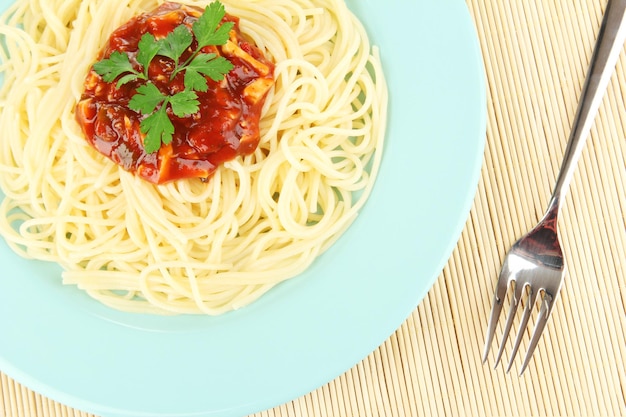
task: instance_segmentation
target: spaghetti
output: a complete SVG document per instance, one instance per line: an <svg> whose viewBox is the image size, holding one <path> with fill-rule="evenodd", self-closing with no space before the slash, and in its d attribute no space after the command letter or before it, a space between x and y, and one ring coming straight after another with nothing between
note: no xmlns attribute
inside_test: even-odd
<svg viewBox="0 0 626 417"><path fill-rule="evenodd" d="M239 18L241 31L275 62L275 88L269 92L259 125L261 134L257 150L219 166L207 183L193 178L157 186L139 179L100 154L87 144L73 114L87 73L108 35L130 18L158 6L157 0L18 0L3 16L0 29L5 45L1 52L3 81L0 91L0 186L5 197L0 205L0 233L14 251L25 257L55 262L63 266L63 283L77 286L108 306L130 312L159 313L220 314L249 304L277 284L302 272L341 235L354 219L368 197L379 167L385 130L387 93L378 53L370 46L365 30L341 0L288 0L222 1L229 13Z"/></svg>

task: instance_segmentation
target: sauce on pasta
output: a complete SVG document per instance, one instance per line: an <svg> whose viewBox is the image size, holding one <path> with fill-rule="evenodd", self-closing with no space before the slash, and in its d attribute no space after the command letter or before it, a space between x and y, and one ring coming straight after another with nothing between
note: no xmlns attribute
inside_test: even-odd
<svg viewBox="0 0 626 417"><path fill-rule="evenodd" d="M244 38L239 29L239 19L227 14L221 22L230 21L234 23L229 42L222 46L208 46L201 52L226 57L234 66L222 81L214 81L207 77L209 88L207 92L198 92L199 111L188 117L177 117L168 109L175 130L171 144L161 146L158 152L147 153L144 148L140 124L143 116L129 108L128 104L142 80L134 81L118 87L115 81L108 83L92 69L87 75L84 92L77 106L76 117L84 132L88 142L100 152L125 169L150 182L159 184L178 179L199 177L206 180L219 165L240 155L250 155L256 148L260 139L259 122L264 101L274 82L274 64L252 43ZM115 51L127 53L135 67L139 67L136 56L140 39L147 32L158 38L163 38L182 23L190 27L203 11L198 8L172 3L165 3L153 11L135 17L112 33L99 58L107 58ZM184 76L180 73L170 80L173 68L171 59L159 56L150 64L149 78L164 94L171 95L184 89ZM185 62L191 52L187 52L180 59Z"/></svg>

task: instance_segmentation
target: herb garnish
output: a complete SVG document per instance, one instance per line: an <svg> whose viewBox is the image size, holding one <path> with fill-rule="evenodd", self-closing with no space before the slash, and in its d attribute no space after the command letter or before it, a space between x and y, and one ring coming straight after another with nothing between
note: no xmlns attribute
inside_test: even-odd
<svg viewBox="0 0 626 417"><path fill-rule="evenodd" d="M225 58L212 53L200 53L203 47L224 45L229 40L229 33L234 24L230 22L220 24L225 15L225 7L217 0L206 7L203 13L193 24L191 30L183 24L178 26L164 38L158 40L150 33L144 34L138 44L136 59L141 67L138 71L133 67L128 54L118 51L111 53L109 57L94 64L93 69L107 82L112 83L117 79L117 89L131 81L144 80L145 82L136 89L136 93L128 103L130 109L147 116L141 121L140 128L145 135L144 146L146 153L152 153L158 150L162 144L170 144L175 130L167 112L168 105L177 117L187 117L197 112L200 104L196 92L206 92L208 88L207 77L220 82L233 67L232 63ZM184 90L173 95L164 94L149 78L148 73L150 63L157 55L173 60L174 68L170 77L170 82L179 74L184 72ZM182 56L192 45L195 36L197 45L186 60L182 61Z"/></svg>

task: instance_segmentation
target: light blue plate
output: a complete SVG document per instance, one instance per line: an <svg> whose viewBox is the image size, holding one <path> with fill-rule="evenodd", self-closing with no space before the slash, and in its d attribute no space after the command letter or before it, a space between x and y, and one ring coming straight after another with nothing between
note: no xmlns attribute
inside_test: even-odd
<svg viewBox="0 0 626 417"><path fill-rule="evenodd" d="M349 231L303 275L278 286L248 308L218 317L160 317L133 315L109 310L74 288L61 285L58 266L20 259L0 241L0 369L29 388L69 406L104 416L241 416L276 406L313 390L347 371L387 339L404 321L429 290L451 254L467 218L476 187L482 159L486 120L486 95L482 62L473 23L463 0L347 0L352 9L364 22L374 43L379 44L390 88L390 123L381 173L369 202ZM11 0L1 0L0 7L6 8Z"/></svg>

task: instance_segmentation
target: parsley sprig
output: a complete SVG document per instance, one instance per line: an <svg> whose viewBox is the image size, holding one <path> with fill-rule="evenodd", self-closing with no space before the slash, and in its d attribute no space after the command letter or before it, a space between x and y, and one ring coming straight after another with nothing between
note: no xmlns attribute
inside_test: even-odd
<svg viewBox="0 0 626 417"><path fill-rule="evenodd" d="M225 15L225 8L218 0L206 7L203 13L193 24L191 30L183 24L178 26L164 38L158 40L150 33L144 34L138 44L136 59L141 68L137 69L133 66L127 53L115 51L107 58L93 64L94 71L100 75L105 82L112 83L117 80L116 87L119 88L127 83L140 80L145 82L138 87L128 104L129 108L146 116L140 123L141 132L145 134L144 143L145 153L152 153L158 150L162 145L171 143L174 131L174 126L167 112L168 106L174 115L183 118L196 113L199 109L198 92L208 92L208 78L219 82L233 67L232 63L225 58L212 53L201 53L206 46L223 45L229 40L229 33L234 24L230 22L220 24ZM174 65L170 78L170 82L179 74L184 72L184 90L172 95L164 94L149 77L149 65L157 55L171 59ZM183 61L183 55L188 50L192 53ZM195 48L191 50L194 38L197 44Z"/></svg>

